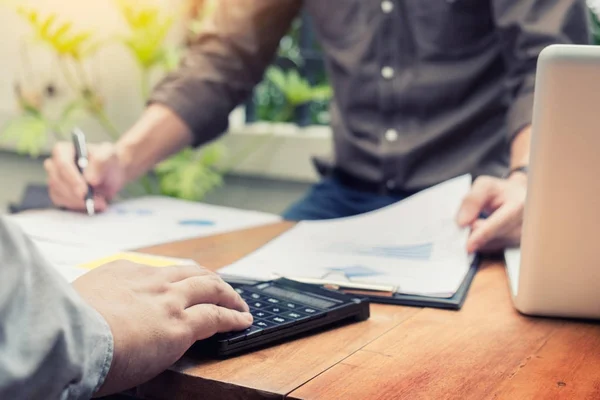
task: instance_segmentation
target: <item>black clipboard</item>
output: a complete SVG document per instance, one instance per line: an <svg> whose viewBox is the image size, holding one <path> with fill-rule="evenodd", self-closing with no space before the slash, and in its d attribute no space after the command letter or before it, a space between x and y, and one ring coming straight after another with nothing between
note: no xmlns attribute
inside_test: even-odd
<svg viewBox="0 0 600 400"><path fill-rule="evenodd" d="M377 303L398 305L418 307L435 308L454 310L460 310L465 302L467 295L479 265L480 257L476 255L462 283L455 294L451 297L447 298L432 297L397 293L383 294L377 294L377 292L372 292L348 290L341 290L346 293L355 293L367 298L373 303Z"/></svg>
<svg viewBox="0 0 600 400"><path fill-rule="evenodd" d="M455 294L451 297L447 298L443 298L396 293L376 294L381 292L341 289L333 287L330 285L318 285L330 289L334 289L349 294L356 294L368 299L372 303L377 303L419 307L447 309L450 310L460 310L465 302L470 287L478 268L480 260L480 256L476 255L462 283ZM246 279L233 276L221 275L226 282L244 284L255 284L259 282L251 279Z"/></svg>

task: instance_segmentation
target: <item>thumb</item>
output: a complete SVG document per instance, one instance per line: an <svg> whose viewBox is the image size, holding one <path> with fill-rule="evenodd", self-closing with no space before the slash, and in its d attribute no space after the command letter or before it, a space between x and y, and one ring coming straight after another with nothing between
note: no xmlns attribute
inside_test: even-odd
<svg viewBox="0 0 600 400"><path fill-rule="evenodd" d="M107 143L90 149L89 158L89 164L84 173L84 176L87 182L94 187L99 186L107 180L111 167L116 160L116 155L114 147L111 143Z"/></svg>

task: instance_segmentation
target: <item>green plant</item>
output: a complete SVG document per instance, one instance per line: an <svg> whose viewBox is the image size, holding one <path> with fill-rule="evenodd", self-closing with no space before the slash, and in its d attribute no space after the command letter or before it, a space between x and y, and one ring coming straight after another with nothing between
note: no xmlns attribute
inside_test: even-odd
<svg viewBox="0 0 600 400"><path fill-rule="evenodd" d="M175 156L159 164L156 169L156 173L161 176L160 183L161 192L166 195L191 200L202 198L215 187L219 186L223 183L222 174L218 169L218 165L223 156L223 147L211 145L206 147L200 151L194 151L190 149L186 149Z"/></svg>
<svg viewBox="0 0 600 400"><path fill-rule="evenodd" d="M43 14L35 9L18 7L17 11L28 23L33 33L33 42L43 44L56 57L62 77L68 84L70 99L58 115L52 117L46 109L53 99L40 88L22 88L20 83L16 85L15 93L20 112L18 116L9 121L2 132L3 139L16 143L18 151L37 158L50 136L58 140L68 138L68 134L83 116L91 116L99 123L110 140L117 140L120 134L106 112L103 98L99 88L95 86L86 71L86 64L92 62L92 56L105 47L117 43L124 45L138 65L141 77L140 96L144 101L149 97L152 72L167 73L179 64L180 56L184 49L180 46L170 46L166 44L166 38L177 17L176 12L168 11L155 0L115 0L115 4L127 25L128 33L124 35L108 35L114 40L99 40L94 32L75 29L70 21L65 21L56 13ZM136 192L140 194L156 193L198 201L208 192L222 183L221 172L216 168L224 153L222 145L215 143L199 150L186 149L158 166L129 189L130 193ZM201 9L200 15L192 19L193 24L189 31L200 29L203 17L207 16L210 9Z"/></svg>
<svg viewBox="0 0 600 400"><path fill-rule="evenodd" d="M297 70L293 69L286 72L277 67L270 67L267 71L266 76L267 80L273 84L275 88L281 92L285 101L284 105L278 115L274 117L274 121L289 121L292 119L295 109L300 106L312 102L329 100L332 95L332 90L330 86L325 84L313 86L305 79L301 77Z"/></svg>
<svg viewBox="0 0 600 400"><path fill-rule="evenodd" d="M295 103L294 95L288 95L293 86L286 83L288 73L280 71L279 75L283 75L283 80L276 77L268 77L273 72L268 72L266 78L257 87L254 93L253 101L256 106L256 116L258 120L281 122L295 122L295 108L301 105L308 105L309 123L322 125L329 123L329 106L330 92L324 97L316 93L315 98L305 103ZM293 22L289 31L281 40L277 55L277 65L286 65L286 70L299 69L307 65L302 53L310 53L314 83L313 88L329 92L327 76L323 68L313 66L321 50L319 44L314 38L310 43L300 38L307 32L303 32L303 25L306 21L303 17L298 17ZM299 97L307 93L307 88L311 88L309 82L301 78L303 84L300 90ZM302 41L303 51L300 50Z"/></svg>

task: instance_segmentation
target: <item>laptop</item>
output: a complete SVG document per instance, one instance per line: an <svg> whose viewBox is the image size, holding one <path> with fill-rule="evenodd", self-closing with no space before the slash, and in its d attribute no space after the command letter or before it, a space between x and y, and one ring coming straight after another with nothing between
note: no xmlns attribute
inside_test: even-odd
<svg viewBox="0 0 600 400"><path fill-rule="evenodd" d="M537 70L530 169L520 254L513 249L506 252L507 268L514 304L519 311L528 315L596 319L600 318L600 47L577 45L553 45L544 49L539 57Z"/></svg>

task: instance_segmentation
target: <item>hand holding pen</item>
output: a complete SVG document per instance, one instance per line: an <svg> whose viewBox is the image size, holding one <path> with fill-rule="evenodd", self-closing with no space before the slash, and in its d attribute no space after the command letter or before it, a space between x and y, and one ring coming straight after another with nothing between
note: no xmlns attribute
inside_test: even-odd
<svg viewBox="0 0 600 400"><path fill-rule="evenodd" d="M80 129L75 129L72 135L72 140L58 143L53 148L51 157L44 161L44 167L48 174L48 193L53 203L57 206L63 208L97 214L106 210L110 201L114 198L127 182L127 172L125 168L126 163L121 158L117 144L108 142L98 144L86 143L86 138Z"/></svg>
<svg viewBox="0 0 600 400"><path fill-rule="evenodd" d="M77 128L75 128L72 134L73 143L75 151L75 163L80 173L83 175L86 168L88 167L89 163L87 147L85 136L81 130ZM88 183L87 185L88 189L84 199L85 201L85 207L87 214L91 216L95 214L94 192L92 186Z"/></svg>

